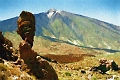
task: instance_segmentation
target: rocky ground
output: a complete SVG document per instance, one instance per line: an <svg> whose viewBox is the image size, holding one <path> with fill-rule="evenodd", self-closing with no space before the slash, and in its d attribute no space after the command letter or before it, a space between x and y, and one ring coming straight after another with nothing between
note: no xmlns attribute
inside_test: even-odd
<svg viewBox="0 0 120 80"><path fill-rule="evenodd" d="M76 62L66 63L61 63L55 64L57 63L51 63L51 64L56 71L58 75L59 79L60 80L108 80L114 77L114 80L120 80L120 70L116 71L112 70L107 71L105 74L102 74L97 71L96 72L92 71L89 70L94 66L99 66L99 59L103 57L109 60L114 59L117 64L120 64L119 59L120 61L119 56L120 56L119 54L113 55L113 54L111 55L101 55L94 57L88 57L88 56L83 58L82 60Z"/></svg>
<svg viewBox="0 0 120 80"><path fill-rule="evenodd" d="M35 79L42 80L58 80L58 77L55 71L51 65L50 66L48 62L47 61L47 60L41 58L35 51L31 49L31 45L28 44L30 43L24 42L24 41L20 43L19 48L17 51L13 46L11 41L5 38L2 34L2 33L1 31L0 38L0 80L37 80Z"/></svg>
<svg viewBox="0 0 120 80"><path fill-rule="evenodd" d="M117 63L116 64L120 65L120 57L119 59L120 54L118 53L113 54L104 52L105 51L97 51L86 49L79 48L75 46L64 43L52 42L48 40L42 39L44 38L39 38L35 37L34 45L33 48L35 52L37 52L40 57L41 61L42 60L46 62L50 64L49 65L53 67L53 68L57 74L59 80L106 80L115 77L115 80L120 80L120 70L116 71L111 70L106 72L106 74L102 74L98 72L95 72L89 70L94 66L99 66L99 59L104 58L108 60L113 60ZM12 60L6 60L2 58L1 60L0 58L0 71L1 71L0 75L0 79L3 80L36 80L36 76L31 74L29 74L30 69L26 67L25 63L22 68L21 66L23 65L17 64L16 65L16 61ZM17 44L13 44L13 47L10 49L14 49L11 52L19 57L20 57L19 54L18 47L15 46L19 46L19 44L21 40L15 33L8 33L4 35L8 37L12 43L16 43ZM38 58L39 60L39 57L37 57ZM22 62L21 60L20 62ZM17 42L16 41L17 39ZM93 55L90 55L91 54Z"/></svg>

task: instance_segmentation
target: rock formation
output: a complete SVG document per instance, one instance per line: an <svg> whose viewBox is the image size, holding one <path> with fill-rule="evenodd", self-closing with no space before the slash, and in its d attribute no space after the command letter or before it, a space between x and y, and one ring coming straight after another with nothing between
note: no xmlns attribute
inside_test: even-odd
<svg viewBox="0 0 120 80"><path fill-rule="evenodd" d="M37 56L37 53L30 49L32 48L30 47L29 43L25 42L27 43L20 43L19 48L20 54L20 58L24 60L24 62L27 66L28 67L26 68L31 70L27 73L29 73L36 76L38 79L47 80L58 80L58 79L57 75L55 71L52 67L53 66L50 66L48 62L46 60L42 59L41 58L38 54ZM24 66L25 65L21 66L24 67Z"/></svg>
<svg viewBox="0 0 120 80"><path fill-rule="evenodd" d="M25 42L21 42L19 46L20 58L23 59L24 63L21 68L21 69L25 69L24 68L26 64L26 69L29 69L28 73L32 75L35 75L37 79L44 80L58 80L58 77L55 71L52 66L51 67L47 61L42 59L38 54L37 56L37 53L32 50L33 43L33 39L35 34L34 35L35 29L35 18L33 14L29 12L23 11L22 10L22 14L21 12L19 19L18 17L18 28L17 33L21 36L24 41Z"/></svg>
<svg viewBox="0 0 120 80"><path fill-rule="evenodd" d="M25 11L22 11L19 17L17 22L18 26L18 28L17 33L21 36L24 41L29 43L31 46L32 48L34 39L35 31L35 18L33 14L29 12Z"/></svg>
<svg viewBox="0 0 120 80"><path fill-rule="evenodd" d="M105 73L110 70L114 70L115 71L119 70L119 68L117 64L116 64L114 60L109 60L102 58L103 59L99 59L99 63L101 64L97 67L92 67L91 71L92 70L95 71L99 71L99 72L104 74Z"/></svg>
<svg viewBox="0 0 120 80"><path fill-rule="evenodd" d="M1 30L0 33L0 58L2 58L6 60L14 60L14 62L17 58L17 56L14 56L13 53L13 46L11 41L7 39L3 36Z"/></svg>
<svg viewBox="0 0 120 80"><path fill-rule="evenodd" d="M118 70L118 66L115 62L114 60L107 60L103 58L99 60L100 64L98 67L98 69L102 71L103 72L107 72L105 71L112 70L117 71Z"/></svg>

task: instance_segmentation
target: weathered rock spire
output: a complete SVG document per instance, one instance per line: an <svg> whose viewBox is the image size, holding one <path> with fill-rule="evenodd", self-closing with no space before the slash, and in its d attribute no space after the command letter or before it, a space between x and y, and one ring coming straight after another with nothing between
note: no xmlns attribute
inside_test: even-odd
<svg viewBox="0 0 120 80"><path fill-rule="evenodd" d="M29 12L25 11L22 11L19 17L17 22L18 26L17 33L21 36L24 41L29 43L32 48L33 45L34 38L35 32L35 18L33 14Z"/></svg>

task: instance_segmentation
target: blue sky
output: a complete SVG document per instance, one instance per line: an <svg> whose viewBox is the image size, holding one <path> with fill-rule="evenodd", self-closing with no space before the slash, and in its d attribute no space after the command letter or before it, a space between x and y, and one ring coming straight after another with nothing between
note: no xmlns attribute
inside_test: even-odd
<svg viewBox="0 0 120 80"><path fill-rule="evenodd" d="M3 20L18 16L19 16L20 12L23 10L29 11L35 14L43 12L45 12L50 9L53 8L58 10L62 10L67 11L69 12L78 14L94 18L104 21L117 25L119 25L120 27L120 0L0 0L0 20Z"/></svg>

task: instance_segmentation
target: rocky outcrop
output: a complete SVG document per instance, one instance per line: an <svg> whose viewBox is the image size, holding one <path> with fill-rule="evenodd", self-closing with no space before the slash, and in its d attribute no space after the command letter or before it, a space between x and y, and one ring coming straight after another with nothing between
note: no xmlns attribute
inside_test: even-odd
<svg viewBox="0 0 120 80"><path fill-rule="evenodd" d="M32 48L34 39L35 31L35 18L33 14L29 12L25 11L22 11L19 17L17 22L18 26L17 33L21 36L24 41L29 43L31 46Z"/></svg>
<svg viewBox="0 0 120 80"><path fill-rule="evenodd" d="M45 80L58 80L58 77L55 71L52 66L50 66L48 62L40 57L41 56L37 55L37 53L32 50L30 45L28 44L30 43L25 42L27 43L20 43L19 48L20 54L20 58L24 60L24 64L28 65L27 66L26 70L27 69L30 69L30 71L28 71L29 74L34 75L38 78L36 79ZM25 65L21 66L24 67L24 66Z"/></svg>
<svg viewBox="0 0 120 80"><path fill-rule="evenodd" d="M114 60L109 60L102 58L103 59L99 59L99 61L100 65L96 67L92 67L91 70L96 71L98 71L103 74L110 70L114 70L115 71L119 70L119 68L117 64L116 64Z"/></svg>
<svg viewBox="0 0 120 80"><path fill-rule="evenodd" d="M13 51L13 46L11 41L7 39L3 36L1 30L0 32L0 58L7 60L15 60L13 61L17 60L17 56L14 56L13 52L14 50Z"/></svg>
<svg viewBox="0 0 120 80"><path fill-rule="evenodd" d="M22 65L21 69L25 69L23 70L30 69L27 72L32 75L36 76L37 79L44 80L58 80L58 77L55 71L52 66L50 66L48 62L40 57L41 56L37 55L37 53L32 50L33 42L34 38L33 40L35 33L34 35L35 29L35 18L33 14L29 12L23 11L21 12L23 13L21 13L17 23L18 23L18 28L17 33L21 36L24 41L20 43L19 47L20 57L20 60L19 60L18 61L18 62L22 62L20 61L21 60L22 58L24 62L25 63L20 65Z"/></svg>
<svg viewBox="0 0 120 80"><path fill-rule="evenodd" d="M115 62L114 60L107 60L103 58L99 60L100 64L99 68L101 65L101 67L105 65L106 69L108 70L112 69L111 70L117 71L118 70L118 66Z"/></svg>

